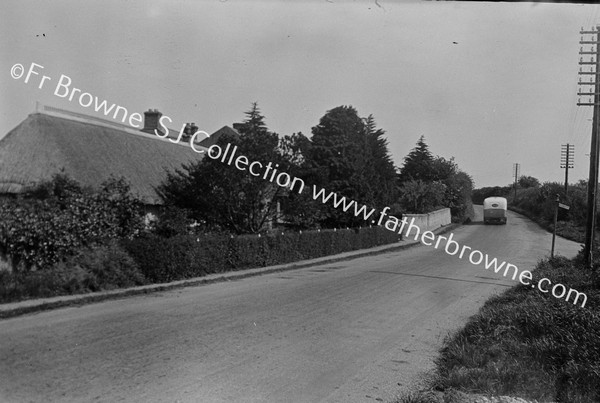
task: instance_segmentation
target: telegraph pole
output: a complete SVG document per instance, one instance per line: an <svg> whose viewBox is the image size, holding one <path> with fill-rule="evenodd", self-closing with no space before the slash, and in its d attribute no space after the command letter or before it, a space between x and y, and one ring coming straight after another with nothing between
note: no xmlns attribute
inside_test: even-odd
<svg viewBox="0 0 600 403"><path fill-rule="evenodd" d="M581 55L579 64L583 66L589 65L589 71L584 71L584 67L580 67L579 75L581 76L578 84L584 87L585 91L581 89L577 92L579 96L588 96L588 102L584 102L578 101L577 106L594 106L593 116L588 187L586 234L584 252L584 257L586 266L591 267L593 263L593 247L595 235L596 201L598 185L598 177L599 157L600 151L598 138L600 107L600 68L598 68L598 63L600 59L600 26L597 26L590 31L581 30L581 45L592 45L590 49L586 50L581 46L579 54ZM584 81L583 76L590 75L589 81ZM587 36L592 35L591 39L584 39L584 35Z"/></svg>
<svg viewBox="0 0 600 403"><path fill-rule="evenodd" d="M569 168L573 168L573 163L574 145L567 144L562 146L561 155L561 165L560 167L565 169L565 197L568 192L568 172Z"/></svg>
<svg viewBox="0 0 600 403"><path fill-rule="evenodd" d="M513 204L515 200L516 202L517 194L517 184L519 176L520 170L520 165L519 163L515 163L513 164L514 178L514 195Z"/></svg>

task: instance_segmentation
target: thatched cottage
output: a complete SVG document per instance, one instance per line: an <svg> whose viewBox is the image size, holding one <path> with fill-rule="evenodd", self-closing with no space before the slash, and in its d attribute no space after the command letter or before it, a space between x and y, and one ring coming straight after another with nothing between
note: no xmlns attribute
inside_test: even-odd
<svg viewBox="0 0 600 403"><path fill-rule="evenodd" d="M179 130L170 130L167 138L162 139L154 134L154 129L160 130L159 124L160 112L153 110L145 112L144 128L140 130L111 121L45 106L29 116L0 140L0 195L17 194L43 180L50 179L53 175L62 171L82 184L96 187L111 176L124 177L129 181L133 193L137 195L143 203L149 206L162 204L155 189L166 177L168 171L173 171L182 165L202 158L204 154L194 152L187 141L183 140L176 144L168 138L177 138ZM196 149L209 147L223 133L238 133L226 126L196 145Z"/></svg>

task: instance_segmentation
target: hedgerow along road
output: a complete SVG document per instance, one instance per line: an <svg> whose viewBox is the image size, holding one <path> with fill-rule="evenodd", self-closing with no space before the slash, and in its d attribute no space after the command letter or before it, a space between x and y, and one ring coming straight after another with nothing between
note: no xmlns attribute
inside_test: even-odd
<svg viewBox="0 0 600 403"><path fill-rule="evenodd" d="M433 368L433 360L447 333L457 329L491 296L517 283L429 246L421 245L399 251L233 281L176 290L33 314L0 321L0 402L75 402L90 401L117 402L347 402L390 401L400 391L415 387L425 379L425 372ZM532 268L540 258L549 254L551 235L521 216L509 212L508 226L466 225L453 230L455 241L515 264L522 270ZM579 244L558 238L557 252L571 258L580 248Z"/></svg>

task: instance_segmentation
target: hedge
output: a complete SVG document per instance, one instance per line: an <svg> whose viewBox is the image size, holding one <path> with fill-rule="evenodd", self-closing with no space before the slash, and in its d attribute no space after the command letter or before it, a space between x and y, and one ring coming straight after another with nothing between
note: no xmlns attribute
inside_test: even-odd
<svg viewBox="0 0 600 403"><path fill-rule="evenodd" d="M133 286L146 284L146 280L139 270L136 262L123 249L115 239L104 245L98 245L88 248L84 248L75 255L70 257L54 266L43 270L29 271L12 271L0 270L0 303L12 302L25 299L50 297L64 295L78 294Z"/></svg>
<svg viewBox="0 0 600 403"><path fill-rule="evenodd" d="M120 244L135 260L142 274L151 282L165 282L223 272L281 264L393 243L399 241L399 235L382 227L365 228L277 233L265 235L245 235L234 237L226 235L180 235L168 238L164 238L149 234L135 239L123 239Z"/></svg>

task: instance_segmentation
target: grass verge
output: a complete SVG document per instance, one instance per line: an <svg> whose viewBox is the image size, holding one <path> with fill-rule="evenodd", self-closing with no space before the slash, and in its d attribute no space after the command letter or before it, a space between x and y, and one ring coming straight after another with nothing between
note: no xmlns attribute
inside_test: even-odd
<svg viewBox="0 0 600 403"><path fill-rule="evenodd" d="M455 395L456 391L494 396L508 395L541 401L580 403L600 401L600 276L597 261L594 272L582 266L580 257L570 260L563 257L557 258L541 261L536 268L536 278L548 277L554 283L561 283L588 294L588 300L585 309L523 285L513 287L502 294L487 301L477 314L470 319L464 328L446 339L437 362L437 373L430 390L421 392L425 397L435 391L445 392L448 396ZM419 397L414 394L399 398L398 403L420 402ZM454 402L452 398L422 401Z"/></svg>
<svg viewBox="0 0 600 403"><path fill-rule="evenodd" d="M580 227L569 221L557 221L557 235L576 242L585 242L585 227ZM508 209L525 216L537 223L546 230L550 232L554 231L553 223L548 222L526 210L515 206L509 206Z"/></svg>

